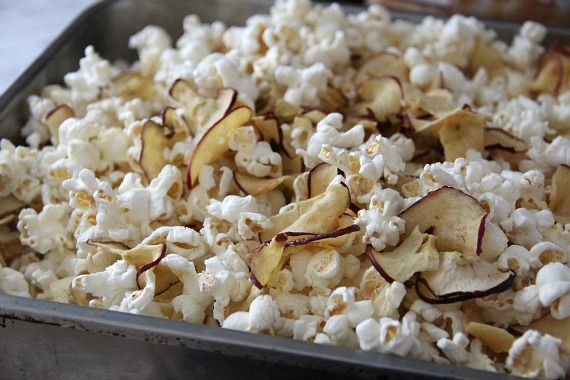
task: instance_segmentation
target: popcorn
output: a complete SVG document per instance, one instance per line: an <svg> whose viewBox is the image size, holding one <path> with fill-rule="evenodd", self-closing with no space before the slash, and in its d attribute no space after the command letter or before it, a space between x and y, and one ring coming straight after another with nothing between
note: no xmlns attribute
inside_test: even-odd
<svg viewBox="0 0 570 380"><path fill-rule="evenodd" d="M547 379L556 379L564 376L564 369L559 365L560 358L558 348L561 342L560 339L555 338L547 334L543 336L535 330L528 330L519 338L514 342L509 352L505 367L514 375L529 377L539 377Z"/></svg>
<svg viewBox="0 0 570 380"><path fill-rule="evenodd" d="M252 15L242 27L202 23L196 15L184 17L183 34L176 42L160 27L148 26L131 37L128 45L139 53L136 63L113 65L88 46L76 72L65 75L65 85L52 85L28 99L30 118L21 130L29 148L0 141L0 247L0 291L10 294L293 338L309 342L387 353L496 372L541 378L561 378L570 366L561 339L530 330L516 340L507 356L494 351L484 333L475 334L472 322L491 329L529 328L544 318L561 322L570 316L570 270L568 266L570 231L562 177L552 177L570 163L570 92L545 72L544 62L553 64L558 47L543 56L546 28L534 22L525 23L510 45L497 39L496 33L474 18L456 15L446 21L426 16L419 24L394 19L385 8L375 5L359 13L347 14L336 4L312 7L308 0L277 0L268 15ZM423 270L396 281L397 259L386 273L385 260L365 247L394 256L409 239L405 223L420 223L423 215L399 217L405 209L444 185L460 190L486 222L464 223L459 214L448 223L420 226L418 245L423 246L431 234L438 236L437 251L452 251L459 262L468 251L506 280L495 287L466 294ZM477 131L437 130L432 122L461 107L482 117ZM469 228L472 242L444 249L447 224L457 225L456 235ZM333 182L342 192L342 202L328 205L320 192ZM256 256L270 240L284 243L280 255ZM442 160L440 145L461 147L452 162ZM269 269L262 285L250 280L266 264ZM247 116L241 121L227 116L239 106ZM384 92L401 92L401 101L391 102ZM212 140L203 137L221 124L232 134L216 129ZM397 77L387 86L373 77ZM209 116L222 118L222 123L205 125ZM449 211L443 201L440 215L446 218ZM433 299L458 302L435 304ZM322 212L333 206L337 213Z"/></svg>
<svg viewBox="0 0 570 380"><path fill-rule="evenodd" d="M12 295L30 298L29 288L28 284L25 279L23 274L13 269L9 268L0 268L0 291L4 293Z"/></svg>

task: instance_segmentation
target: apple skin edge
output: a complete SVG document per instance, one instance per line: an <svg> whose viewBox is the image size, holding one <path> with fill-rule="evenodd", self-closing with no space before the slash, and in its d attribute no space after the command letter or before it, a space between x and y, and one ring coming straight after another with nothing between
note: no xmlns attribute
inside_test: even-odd
<svg viewBox="0 0 570 380"><path fill-rule="evenodd" d="M376 259L373 252L372 253L372 249L369 245L366 250L366 255L372 265L381 276L389 283L393 283L394 279L386 273Z"/></svg>
<svg viewBox="0 0 570 380"><path fill-rule="evenodd" d="M432 304L448 304L470 300L470 299L481 298L492 294L504 292L511 287L516 277L516 273L511 270L509 276L506 280L494 287L483 291L471 292L455 292L442 295L437 295L432 291L427 283L427 281L419 276L416 277L415 289L419 298L425 302ZM422 284L426 288L433 297L428 296L421 292L421 288Z"/></svg>
<svg viewBox="0 0 570 380"><path fill-rule="evenodd" d="M166 256L166 248L167 248L166 244L163 244L161 255L156 259L146 264L145 264L138 269L136 273L136 282L138 290L142 289L139 279L142 274L148 270L159 264L162 259Z"/></svg>
<svg viewBox="0 0 570 380"><path fill-rule="evenodd" d="M275 238L286 239L289 237L304 236L298 239L288 240L285 244L285 248L295 246L305 245L313 242L330 238L333 238L356 232L360 230L360 226L354 224L349 226L334 230L330 232L326 233L297 232L293 231L283 232L276 235ZM263 287L254 274L253 270L250 267L250 280L255 287L262 289ZM253 256L257 254L272 241L268 240L263 242L252 251Z"/></svg>

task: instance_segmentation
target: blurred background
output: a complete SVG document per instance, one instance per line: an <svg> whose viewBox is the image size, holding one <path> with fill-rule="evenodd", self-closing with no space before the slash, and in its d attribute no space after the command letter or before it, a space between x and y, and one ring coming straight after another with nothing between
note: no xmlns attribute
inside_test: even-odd
<svg viewBox="0 0 570 380"><path fill-rule="evenodd" d="M4 91L17 77L79 13L97 0L0 0L0 75L0 94ZM444 16L456 13L466 14L488 19L518 21L531 19L551 25L570 27L570 0L368 0L368 4L375 2L396 10L409 11L425 14L436 14ZM350 3L363 3L363 0L343 0Z"/></svg>

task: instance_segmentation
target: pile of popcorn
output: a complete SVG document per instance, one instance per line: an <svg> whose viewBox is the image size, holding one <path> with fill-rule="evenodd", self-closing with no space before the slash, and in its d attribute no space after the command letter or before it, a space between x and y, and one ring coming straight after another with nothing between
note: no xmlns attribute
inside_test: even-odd
<svg viewBox="0 0 570 380"><path fill-rule="evenodd" d="M28 99L31 117L22 130L27 146L17 146L5 139L0 144L0 291L8 294L253 332L543 379L563 378L570 365L570 144L570 50L558 45L542 47L546 27L533 22L524 23L510 45L497 39L495 32L474 18L456 15L445 21L427 17L419 24L393 19L386 9L375 5L358 14L346 14L337 4L312 6L308 0L277 0L268 15L253 15L243 27L229 27L220 22L204 25L194 14L184 19L184 33L176 42L160 27L148 26L130 38L129 47L137 50L139 59L131 65L106 61L89 45L77 71L64 76L65 85L51 85Z"/></svg>

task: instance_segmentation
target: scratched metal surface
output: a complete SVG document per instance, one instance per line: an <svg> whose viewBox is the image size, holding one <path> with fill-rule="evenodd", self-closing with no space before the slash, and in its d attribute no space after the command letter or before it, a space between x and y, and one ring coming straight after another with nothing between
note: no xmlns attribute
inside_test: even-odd
<svg viewBox="0 0 570 380"><path fill-rule="evenodd" d="M305 343L283 338L250 334L211 327L21 298L0 294L0 379L76 379L80 373L83 377L127 379L156 378L218 379L307 379L325 376L329 379L418 379L429 378L452 379L508 379L508 376L397 357ZM162 26L174 37L180 35L182 20L185 14L196 13L205 21L223 20L228 24L241 24L250 15L268 10L269 2L262 0L233 1L229 0L192 1L176 0L106 0L95 4L72 23L0 98L0 135L18 142L19 130L27 119L26 98L49 83L60 82L64 74L76 68L86 45L91 44L106 58L134 60L134 52L127 50L128 37L149 23ZM504 39L510 39L518 26L510 24L492 23ZM554 30L555 38L568 40L568 29ZM404 18L417 19L420 15L396 14ZM361 8L350 6L348 10L355 11Z"/></svg>

